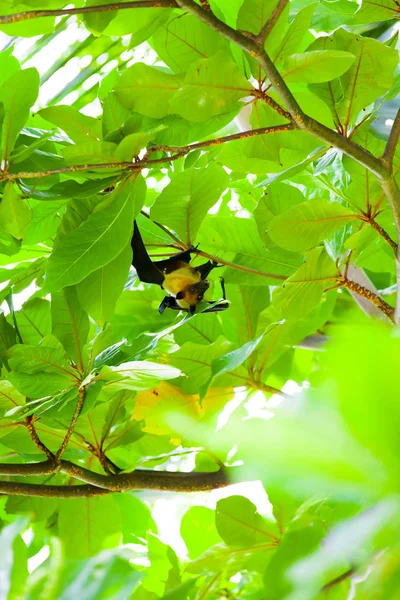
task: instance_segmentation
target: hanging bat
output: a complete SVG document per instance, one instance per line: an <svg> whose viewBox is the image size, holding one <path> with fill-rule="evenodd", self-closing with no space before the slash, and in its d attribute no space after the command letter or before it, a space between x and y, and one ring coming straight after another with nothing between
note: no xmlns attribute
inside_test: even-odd
<svg viewBox="0 0 400 600"><path fill-rule="evenodd" d="M135 220L131 245L133 252L132 264L136 270L139 280L146 283L157 284L169 294L162 301L158 309L161 315L167 307L176 310L182 310L194 314L198 303L203 301L204 296L210 286L210 282L206 278L212 270L218 266L218 262L210 261L196 267L190 266L191 254L196 253L197 249L192 247L188 250L179 253L167 259L153 262L149 256ZM216 304L206 309L202 312L219 312L228 308L229 302ZM222 277L221 284L224 301L225 299L225 289ZM210 305L215 303L206 300Z"/></svg>

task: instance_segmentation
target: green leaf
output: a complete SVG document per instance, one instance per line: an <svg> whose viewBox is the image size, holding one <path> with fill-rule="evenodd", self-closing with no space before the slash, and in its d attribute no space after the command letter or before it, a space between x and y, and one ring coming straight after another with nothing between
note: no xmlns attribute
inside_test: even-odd
<svg viewBox="0 0 400 600"><path fill-rule="evenodd" d="M30 207L26 200L20 197L13 182L10 181L5 184L3 195L0 204L0 225L1 229L18 239L22 239L32 219L32 212Z"/></svg>
<svg viewBox="0 0 400 600"><path fill-rule="evenodd" d="M117 545L121 527L120 515L115 500L111 497L94 498L70 499L60 500L60 507L58 521L59 534L65 545L66 556L76 560L95 555L102 549Z"/></svg>
<svg viewBox="0 0 400 600"><path fill-rule="evenodd" d="M83 364L82 349L86 342L89 330L89 320L87 315L79 303L77 293L75 287L68 287L57 293L52 293L51 308L52 334L61 342L68 356L73 359L83 372Z"/></svg>
<svg viewBox="0 0 400 600"><path fill-rule="evenodd" d="M32 375L19 372L9 372L7 378L18 391L25 396L33 399L42 398L48 396L52 396L64 390L72 388L76 383L76 379L66 374L58 373L51 373L39 372Z"/></svg>
<svg viewBox="0 0 400 600"><path fill-rule="evenodd" d="M113 389L120 389L143 390L150 388L160 380L169 379L173 379L181 375L181 371L172 366L155 363L148 361L130 361L115 367L103 367L99 375L99 379L109 382Z"/></svg>
<svg viewBox="0 0 400 600"><path fill-rule="evenodd" d="M261 198L257 206L254 211L254 216L256 220L258 230L262 239L265 238L265 234L271 221L278 215L303 202L305 198L299 189L291 185L276 182L269 185L265 193Z"/></svg>
<svg viewBox="0 0 400 600"><path fill-rule="evenodd" d="M268 234L275 243L287 250L294 251L302 251L311 248L332 235L348 223L359 217L348 209L337 202L332 202L325 198L318 198L294 206L272 219L268 227Z"/></svg>
<svg viewBox="0 0 400 600"><path fill-rule="evenodd" d="M67 237L56 244L47 264L46 277L46 287L53 292L81 281L91 273L109 263L120 254L130 240L133 220L143 205L145 192L143 180L140 178L135 181L130 177L116 189L106 206L90 215L77 229L72 231Z"/></svg>
<svg viewBox="0 0 400 600"><path fill-rule="evenodd" d="M46 337L41 346L32 346L24 344L15 344L7 353L8 362L12 370L28 374L33 374L43 371L49 373L60 373L71 376L75 375L70 366L62 346L46 345Z"/></svg>
<svg viewBox="0 0 400 600"><path fill-rule="evenodd" d="M317 50L298 54L294 54L286 58L284 66L281 74L287 83L316 83L329 81L343 75L350 67L355 60L355 56L349 52L330 50Z"/></svg>
<svg viewBox="0 0 400 600"><path fill-rule="evenodd" d="M211 365L213 360L226 353L229 343L224 338L220 338L215 342L207 346L194 344L190 342L185 343L179 350L170 354L169 359L170 364L176 366L187 378L181 378L180 384L184 392L190 394L198 393L201 388L207 384L211 376Z"/></svg>
<svg viewBox="0 0 400 600"><path fill-rule="evenodd" d="M18 254L21 245L21 241L17 239L10 234L6 232L0 232L0 253L8 256L12 256Z"/></svg>
<svg viewBox="0 0 400 600"><path fill-rule="evenodd" d="M50 301L38 298L32 298L23 304L22 308L16 313L16 317L19 329L24 343L29 344L36 344L41 341L44 336L51 334L51 324Z"/></svg>
<svg viewBox="0 0 400 600"><path fill-rule="evenodd" d="M171 110L190 121L206 121L210 118L236 109L238 113L240 108L238 100L247 96L250 90L250 85L239 69L228 54L219 50L215 55L210 58L201 60L193 64L189 69L183 83L170 100Z"/></svg>
<svg viewBox="0 0 400 600"><path fill-rule="evenodd" d="M277 528L275 524L269 521L258 513L254 504L244 496L231 496L217 502L216 513L216 525L218 532L226 544L234 546L243 547L258 545L273 546L279 541Z"/></svg>
<svg viewBox="0 0 400 600"><path fill-rule="evenodd" d="M39 75L36 69L31 68L22 71L18 71L11 75L0 87L0 101L4 106L5 113L2 130L1 147L1 160L7 160L13 149L19 133L25 124L29 116L30 109L35 102L38 96L39 82Z"/></svg>
<svg viewBox="0 0 400 600"><path fill-rule="evenodd" d="M195 559L212 546L221 542L221 538L217 531L215 523L215 518L216 514L214 510L201 506L192 506L184 515L181 522L180 532L188 550L190 559Z"/></svg>
<svg viewBox="0 0 400 600"><path fill-rule="evenodd" d="M306 35L309 29L313 15L315 11L317 4L316 2L312 2L297 13L290 25L289 28L281 40L275 51L270 55L276 65L278 60L282 61L284 57L293 54L299 50L299 46Z"/></svg>
<svg viewBox="0 0 400 600"><path fill-rule="evenodd" d="M218 200L228 185L228 177L224 169L213 162L205 169L190 168L176 175L171 182L160 194L151 209L151 219L161 222L173 229L182 240L189 244L194 241L200 226L208 211Z"/></svg>
<svg viewBox="0 0 400 600"><path fill-rule="evenodd" d="M312 523L306 528L288 532L283 538L276 552L272 557L268 565L264 574L264 583L265 587L264 596L265 600L275 600L280 597L283 598L293 590L293 586L288 580L288 571L296 561L305 556L317 548L324 536L324 530L322 524L318 523Z"/></svg>
<svg viewBox="0 0 400 600"><path fill-rule="evenodd" d="M218 50L227 48L227 44L224 38L194 16L189 14L184 14L177 20L176 15L172 15L169 21L161 25L156 31L151 39L150 44L164 63L168 66L176 73L186 72L192 63L200 59L208 58L215 54Z"/></svg>
<svg viewBox="0 0 400 600"><path fill-rule="evenodd" d="M377 40L348 32L341 28L336 31L332 37L326 37L318 38L308 50L321 50L329 47L329 51L335 49L348 52L354 55L356 59L348 70L341 76L339 81L331 84L313 86L312 90L330 105L335 118L339 120L346 129L354 123L360 111L376 100L390 88L392 84L394 70L398 62L398 54L395 49L389 48ZM372 80L375 85L370 85Z"/></svg>
<svg viewBox="0 0 400 600"><path fill-rule="evenodd" d="M4 359L8 349L16 343L16 333L14 328L7 322L5 317L2 312L0 315L0 358Z"/></svg>
<svg viewBox="0 0 400 600"><path fill-rule="evenodd" d="M6 50L0 52L0 85L8 78L15 73L20 70L20 65L18 60L12 55L13 47L11 46Z"/></svg>
<svg viewBox="0 0 400 600"><path fill-rule="evenodd" d="M139 113L151 117L158 118L162 118L173 112L169 106L169 102L181 85L182 81L182 76L169 74L157 68L148 66L142 63L138 63L124 70L114 89L117 98L122 105ZM156 88L158 94L153 94Z"/></svg>
<svg viewBox="0 0 400 600"><path fill-rule="evenodd" d="M134 495L128 494L119 494L115 496L115 500L119 506L121 513L122 523L123 543L138 543L138 538L145 539L149 531L156 531L156 526L152 518L151 512L147 505Z"/></svg>
<svg viewBox="0 0 400 600"><path fill-rule="evenodd" d="M126 247L115 259L103 267L92 273L77 285L77 289L79 300L84 310L98 322L109 321L113 314L117 300L123 290L128 277L129 270L132 260L132 255L130 247Z"/></svg>
<svg viewBox="0 0 400 600"><path fill-rule="evenodd" d="M200 248L223 259L228 251L234 253L227 256L234 264L245 268L238 270L229 268L224 271L225 282L246 285L266 285L283 279L293 274L301 263L301 256L278 249L266 249L259 236L255 220L250 218L221 217L217 215L213 215L206 218L200 230L198 237ZM256 274L246 273L246 268L256 272ZM257 272L265 275L261 277Z"/></svg>
<svg viewBox="0 0 400 600"><path fill-rule="evenodd" d="M147 132L139 132L130 134L123 138L119 144L116 150L116 155L118 160L125 161L132 161L134 157L138 156L141 150L146 147L149 141L154 137L155 133Z"/></svg>
<svg viewBox="0 0 400 600"><path fill-rule="evenodd" d="M116 145L110 142L100 141L88 141L65 147L62 152L65 160L68 165L81 164L104 164L118 162L115 152L116 150ZM102 170L108 176L111 169ZM102 171L96 169L97 174Z"/></svg>
<svg viewBox="0 0 400 600"><path fill-rule="evenodd" d="M30 187L23 182L21 186L24 192L32 198L45 201L52 201L64 199L83 199L92 197L109 187L111 184L115 183L115 177L108 178L88 180L82 183L72 180L60 182L46 190L40 190Z"/></svg>
<svg viewBox="0 0 400 600"><path fill-rule="evenodd" d="M315 307L320 303L324 290L333 286L338 275L338 270L335 264L323 248L319 247L308 252L305 262L291 277L286 280L284 286L275 289L273 295L273 305L279 306L282 316L288 319L297 319L299 314L304 317Z"/></svg>
<svg viewBox="0 0 400 600"><path fill-rule="evenodd" d="M99 600L112 594L114 600L123 600L134 594L139 585L142 575L130 563L129 559L116 549L103 551L89 559L72 561L68 570L64 575L64 585L61 591L57 585L57 600L67 600L78 596L85 590L85 600ZM68 547L74 559L72 541L68 541ZM97 530L93 528L85 528L85 533L89 534L94 530L97 535ZM49 564L50 573L60 565ZM75 502L71 501L71 511ZM46 585L45 590L47 592L50 585ZM96 534L95 543L99 540ZM92 508L91 504L88 509ZM45 583L47 584L47 577Z"/></svg>
<svg viewBox="0 0 400 600"><path fill-rule="evenodd" d="M47 121L57 126L61 129L77 144L86 142L90 140L98 141L101 139L102 127L100 120L83 114L71 106L57 105L40 110L38 114Z"/></svg>
<svg viewBox="0 0 400 600"><path fill-rule="evenodd" d="M253 352L261 341L264 335L261 335L254 340L248 342L239 348L213 361L212 366L212 375L216 376L226 372L232 371L245 362Z"/></svg>

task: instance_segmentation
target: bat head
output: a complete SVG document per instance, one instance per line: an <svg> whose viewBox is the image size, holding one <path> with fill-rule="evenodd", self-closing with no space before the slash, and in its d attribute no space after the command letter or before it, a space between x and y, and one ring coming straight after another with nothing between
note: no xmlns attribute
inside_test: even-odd
<svg viewBox="0 0 400 600"><path fill-rule="evenodd" d="M209 289L210 283L206 280L202 280L196 283L192 283L176 294L176 299L180 307L187 309L196 306L201 300L202 302L205 292Z"/></svg>

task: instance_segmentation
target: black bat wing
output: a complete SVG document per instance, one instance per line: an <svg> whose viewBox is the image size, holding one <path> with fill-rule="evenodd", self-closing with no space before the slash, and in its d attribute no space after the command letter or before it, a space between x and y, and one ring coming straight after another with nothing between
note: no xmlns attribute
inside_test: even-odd
<svg viewBox="0 0 400 600"><path fill-rule="evenodd" d="M156 284L162 286L164 280L164 276L161 269L156 266L157 263L153 263L150 258L145 247L137 225L135 220L133 235L131 242L131 246L133 251L133 255L132 264L136 270L139 279L143 282Z"/></svg>
<svg viewBox="0 0 400 600"><path fill-rule="evenodd" d="M167 259L157 261L153 263L160 271L164 271L165 273L169 273L181 267L182 265L181 263L189 264L191 260L191 250L187 250L176 254Z"/></svg>

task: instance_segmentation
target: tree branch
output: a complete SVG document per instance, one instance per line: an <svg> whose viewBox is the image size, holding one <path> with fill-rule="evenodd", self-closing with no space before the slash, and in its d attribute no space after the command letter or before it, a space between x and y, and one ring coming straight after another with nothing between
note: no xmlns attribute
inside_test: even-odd
<svg viewBox="0 0 400 600"><path fill-rule="evenodd" d="M243 49L256 59L265 72L275 90L276 90L298 128L342 151L377 175L381 180L389 178L389 172L382 161L357 144L308 116L304 113L268 55L255 41L230 27L191 0L175 0L180 8L184 9L197 17L216 31Z"/></svg>
<svg viewBox="0 0 400 600"><path fill-rule="evenodd" d="M46 10L35 10L16 13L8 15L0 16L0 25L14 23L27 20L46 17L69 16L81 14L86 14L127 9L144 8L177 8L175 0L138 0L124 3L120 2L95 6L89 6L77 8Z"/></svg>
<svg viewBox="0 0 400 600"><path fill-rule="evenodd" d="M258 35L256 39L258 43L263 47L270 33L277 22L282 13L288 4L290 0L279 0L277 5L266 22Z"/></svg>
<svg viewBox="0 0 400 600"><path fill-rule="evenodd" d="M233 141L261 135L265 135L284 132L295 128L294 124L290 123L281 125L259 128L250 130L184 146L153 146L148 151L163 151L176 152L176 154L152 160L140 160L136 162L118 162L76 165L46 171L34 172L22 172L16 173L0 172L0 182L6 180L14 180L45 177L60 174L101 169L117 169L129 171L139 171L146 168L152 168L152 165L168 163L179 159L191 152L199 149L214 146Z"/></svg>
<svg viewBox="0 0 400 600"><path fill-rule="evenodd" d="M376 306L386 315L389 317L391 321L394 321L394 315L395 309L377 295L363 286L356 282L348 279L345 277L339 277L337 280L339 285L363 297Z"/></svg>
<svg viewBox="0 0 400 600"><path fill-rule="evenodd" d="M69 442L71 436L73 432L78 418L81 412L84 402L86 394L86 386L80 386L78 394L78 399L76 407L71 421L68 430L58 451L55 458L56 462L59 462Z"/></svg>
<svg viewBox="0 0 400 600"><path fill-rule="evenodd" d="M7 493L15 495L21 494L35 496L66 497L78 497L94 495L105 493L120 492L135 490L151 490L185 492L208 491L229 485L228 469L221 469L215 472L202 472L176 473L163 471L141 470L114 475L102 475L70 462L62 460L58 463L50 460L41 463L29 464L0 464L0 475L15 476L41 476L61 472L86 483L86 486L49 486L38 484L28 484L9 482L0 482L0 493Z"/></svg>
<svg viewBox="0 0 400 600"><path fill-rule="evenodd" d="M292 122L287 124L259 128L225 136L206 141L193 143L186 146L169 146L159 145L149 148L150 151L162 151L177 152L182 156L194 150L215 146L231 141L244 139L260 135L279 133L295 129L295 126ZM290 119L290 114L284 111L284 116ZM277 105L281 111L283 110ZM273 100L269 99L275 104Z"/></svg>
<svg viewBox="0 0 400 600"><path fill-rule="evenodd" d="M383 162L386 164L387 168L391 171L392 169L394 156L400 135L400 108L399 108L392 126L382 157Z"/></svg>

